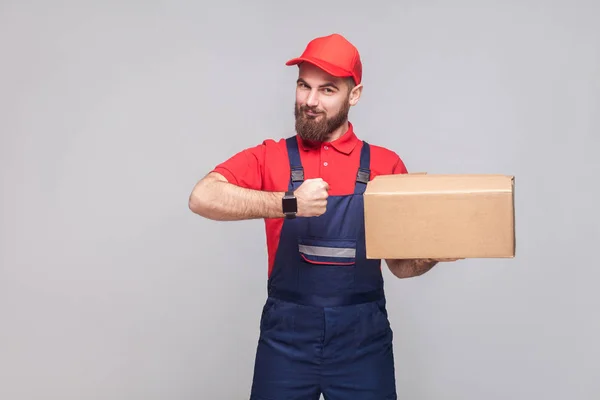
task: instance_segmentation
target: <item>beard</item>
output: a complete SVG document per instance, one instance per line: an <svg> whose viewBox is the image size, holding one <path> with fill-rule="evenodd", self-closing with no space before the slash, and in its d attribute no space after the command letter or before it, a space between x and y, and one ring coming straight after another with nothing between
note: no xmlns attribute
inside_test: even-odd
<svg viewBox="0 0 600 400"><path fill-rule="evenodd" d="M326 114L317 108L304 105L295 104L295 127L298 134L302 139L312 141L323 142L327 140L331 133L341 126L347 119L350 107L348 99L346 99L340 111L328 119ZM306 115L306 111L311 111L320 114L314 117Z"/></svg>

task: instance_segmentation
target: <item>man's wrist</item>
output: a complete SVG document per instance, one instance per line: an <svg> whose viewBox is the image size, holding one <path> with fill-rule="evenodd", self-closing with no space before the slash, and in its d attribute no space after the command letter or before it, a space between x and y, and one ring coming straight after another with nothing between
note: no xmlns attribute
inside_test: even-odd
<svg viewBox="0 0 600 400"><path fill-rule="evenodd" d="M281 198L281 209L283 214L285 218L289 219L293 219L297 216L298 208L297 199L293 191L286 191Z"/></svg>

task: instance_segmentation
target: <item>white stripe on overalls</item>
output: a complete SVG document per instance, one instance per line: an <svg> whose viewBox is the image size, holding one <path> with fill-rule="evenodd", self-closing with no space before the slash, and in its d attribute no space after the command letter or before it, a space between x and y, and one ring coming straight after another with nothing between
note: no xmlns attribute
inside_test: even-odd
<svg viewBox="0 0 600 400"><path fill-rule="evenodd" d="M345 248L323 247L303 245L299 245L300 252L310 255L328 257L355 257L356 250L352 248Z"/></svg>

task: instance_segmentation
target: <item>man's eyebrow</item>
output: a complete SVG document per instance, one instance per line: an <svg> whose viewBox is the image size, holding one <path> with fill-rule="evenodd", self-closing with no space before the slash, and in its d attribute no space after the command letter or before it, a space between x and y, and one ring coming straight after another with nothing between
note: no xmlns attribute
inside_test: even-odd
<svg viewBox="0 0 600 400"><path fill-rule="evenodd" d="M321 87L332 87L336 89L339 89L337 85L336 85L332 82L326 82L326 83L320 86Z"/></svg>
<svg viewBox="0 0 600 400"><path fill-rule="evenodd" d="M332 87L339 90L338 86L336 85L332 82L327 82L319 86L322 88L328 87ZM310 86L304 79L300 78L297 81L297 83L303 83L307 85L308 86Z"/></svg>

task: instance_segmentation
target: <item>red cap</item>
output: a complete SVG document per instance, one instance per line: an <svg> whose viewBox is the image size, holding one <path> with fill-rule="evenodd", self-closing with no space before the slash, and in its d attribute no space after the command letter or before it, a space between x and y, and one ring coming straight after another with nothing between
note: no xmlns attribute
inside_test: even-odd
<svg viewBox="0 0 600 400"><path fill-rule="evenodd" d="M305 61L315 65L331 75L338 77L352 77L357 85L362 81L362 65L359 53L355 46L342 36L338 34L330 34L332 35L316 38L310 41L300 57L289 60L285 65L296 65Z"/></svg>

